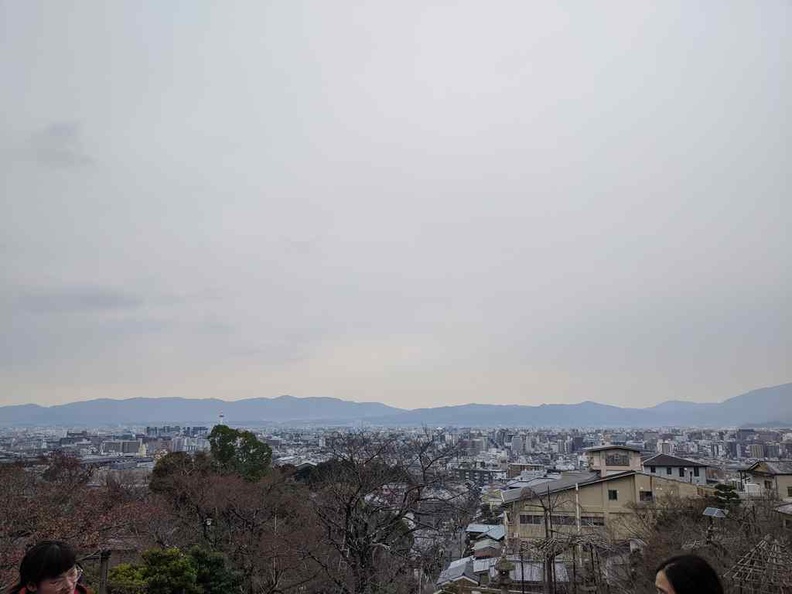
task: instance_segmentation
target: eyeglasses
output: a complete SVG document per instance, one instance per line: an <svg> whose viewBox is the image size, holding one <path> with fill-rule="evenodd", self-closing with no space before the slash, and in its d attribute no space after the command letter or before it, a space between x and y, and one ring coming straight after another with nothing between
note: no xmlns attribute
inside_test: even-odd
<svg viewBox="0 0 792 594"><path fill-rule="evenodd" d="M83 573L82 567L75 566L57 578L48 580L49 584L54 587L58 587L67 585L67 582L75 583L79 580Z"/></svg>

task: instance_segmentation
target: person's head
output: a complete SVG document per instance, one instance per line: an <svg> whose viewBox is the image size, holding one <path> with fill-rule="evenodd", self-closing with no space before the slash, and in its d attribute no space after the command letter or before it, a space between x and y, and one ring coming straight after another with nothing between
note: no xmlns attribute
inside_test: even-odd
<svg viewBox="0 0 792 594"><path fill-rule="evenodd" d="M695 555L680 555L668 559L659 565L656 572L655 585L658 593L667 594L723 594L723 588L716 572L704 559Z"/></svg>
<svg viewBox="0 0 792 594"><path fill-rule="evenodd" d="M25 588L30 592L38 594L64 594L73 592L82 571L78 566L75 552L67 543L56 541L43 541L30 548L20 563L18 589Z"/></svg>

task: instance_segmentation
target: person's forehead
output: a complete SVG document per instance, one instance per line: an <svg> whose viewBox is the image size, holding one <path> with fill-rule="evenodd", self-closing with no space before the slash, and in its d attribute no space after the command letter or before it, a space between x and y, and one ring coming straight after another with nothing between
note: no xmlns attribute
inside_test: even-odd
<svg viewBox="0 0 792 594"><path fill-rule="evenodd" d="M656 573L655 585L657 589L668 594L673 594L673 589L670 584L664 571L662 570Z"/></svg>

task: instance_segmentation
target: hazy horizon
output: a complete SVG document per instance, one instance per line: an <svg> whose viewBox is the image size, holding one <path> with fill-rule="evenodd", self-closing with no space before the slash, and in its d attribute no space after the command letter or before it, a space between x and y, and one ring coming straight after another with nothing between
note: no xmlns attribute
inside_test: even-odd
<svg viewBox="0 0 792 594"><path fill-rule="evenodd" d="M528 406L535 406L549 404L561 404L572 405L590 402L607 405L607 403L588 400L573 401L561 403L538 402L534 403L480 402L475 401L463 402L452 405L423 406L411 407L400 406L375 400L355 400L338 396L281 394L276 396L256 396L237 398L226 398L215 396L198 397L182 396L123 396L90 398L50 404L39 404L46 407L57 406L64 404L72 404L100 399L115 400L148 399L173 399L218 400L224 402L235 402L244 400L263 399L271 400L285 397L298 399L311 398L326 398L342 400L350 402L373 404L386 404L391 407L406 410L415 410L425 408L433 408L445 406L453 406L477 404L489 404L499 406L511 406L517 404ZM671 402L685 402L698 403L697 401L673 399L670 399L643 406L617 405L609 405L624 408L644 409L653 407L659 404ZM777 386L764 386L750 390L744 393L730 395L721 399L712 401L709 403L718 404L737 396L763 389L785 386L792 383L788 382ZM0 402L0 406L14 405L14 403L4 404ZM26 402L21 404L38 404Z"/></svg>
<svg viewBox="0 0 792 594"><path fill-rule="evenodd" d="M321 395L414 408L464 403L533 404L590 401L643 408L668 400L711 402L792 380L792 300L789 107L792 4L776 0L761 3L535 4L321 2L60 2L0 0L0 295L0 405L159 395L239 399L274 394Z"/></svg>

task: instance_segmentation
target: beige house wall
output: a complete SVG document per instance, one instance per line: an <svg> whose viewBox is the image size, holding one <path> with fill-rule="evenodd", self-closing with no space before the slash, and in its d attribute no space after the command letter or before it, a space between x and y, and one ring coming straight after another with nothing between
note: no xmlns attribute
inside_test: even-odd
<svg viewBox="0 0 792 594"><path fill-rule="evenodd" d="M588 467L592 470L599 471L601 476L605 476L632 470L641 471L641 461L640 454L634 451L615 448L613 449L600 450L587 453L587 457ZM627 457L627 463L618 465L608 465L608 457L611 455L619 455Z"/></svg>
<svg viewBox="0 0 792 594"><path fill-rule="evenodd" d="M772 474L764 462L760 462L754 471L749 471L752 481L758 484L761 488L763 492L774 491L778 498L784 500L792 500L792 494L789 489L792 489L792 475Z"/></svg>
<svg viewBox="0 0 792 594"><path fill-rule="evenodd" d="M790 493L790 489L792 489L792 475L778 475L775 477L776 481L776 485L779 498L789 500L787 501L792 501L792 493Z"/></svg>
<svg viewBox="0 0 792 594"><path fill-rule="evenodd" d="M633 475L581 486L577 491L573 488L556 494L544 495L511 503L507 509L509 538L531 539L544 538L546 534L545 518L552 514L551 527L555 533L578 533L577 512L581 519L580 533L603 532L616 539L629 538L629 527L635 505L645 504L649 500L642 500L641 493L651 492L653 500L670 496L683 497L701 497L710 491L695 485L644 474ZM531 517L531 523L521 523L520 515ZM616 500L610 500L609 491L616 491Z"/></svg>
<svg viewBox="0 0 792 594"><path fill-rule="evenodd" d="M769 475L758 473L750 473L753 481L762 487L762 492L770 491L774 493L779 499L792 501L792 494L789 493L792 488L792 475Z"/></svg>

